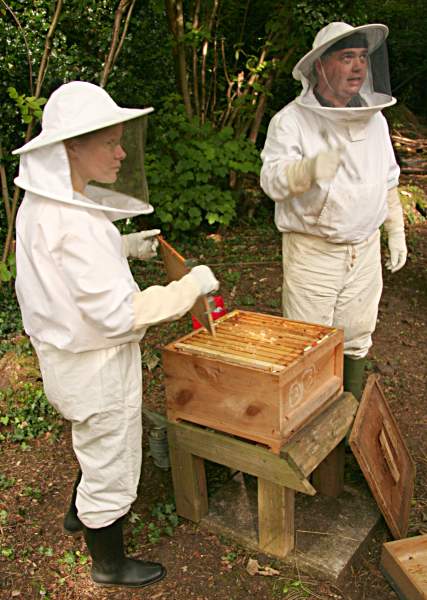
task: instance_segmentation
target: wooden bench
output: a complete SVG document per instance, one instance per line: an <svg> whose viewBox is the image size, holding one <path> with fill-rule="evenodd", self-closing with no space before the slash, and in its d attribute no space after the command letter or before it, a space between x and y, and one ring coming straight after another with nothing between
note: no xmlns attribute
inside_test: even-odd
<svg viewBox="0 0 427 600"><path fill-rule="evenodd" d="M344 392L319 415L282 446L280 454L276 454L265 446L197 425L184 422L167 422L169 447L177 514L198 523L208 512L208 499L204 459L208 460L257 477L258 481L258 512L259 550L283 559L294 547L294 500L295 490L313 496L317 491L334 497L342 491L344 472L344 439L352 423L358 404L355 398L349 393Z"/></svg>

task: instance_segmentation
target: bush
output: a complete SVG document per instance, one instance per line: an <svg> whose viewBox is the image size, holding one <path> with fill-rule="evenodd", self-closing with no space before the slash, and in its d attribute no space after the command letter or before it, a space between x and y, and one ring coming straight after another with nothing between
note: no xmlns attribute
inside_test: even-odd
<svg viewBox="0 0 427 600"><path fill-rule="evenodd" d="M0 392L0 441L9 440L16 442L24 442L48 434L56 436L60 431L62 424L62 419L55 410L48 402L42 388L41 383L25 383L17 389L9 388Z"/></svg>
<svg viewBox="0 0 427 600"><path fill-rule="evenodd" d="M195 119L189 123L178 96L172 95L166 99L162 109L157 115L154 128L147 144L149 151L146 156L147 179L150 191L150 201L155 208L155 215L160 223L162 230L189 231L202 225L229 225L236 214L237 192L230 189L229 181L231 173L236 175L252 173L258 175L260 168L259 151L249 140L242 138L235 139L232 127L228 127L221 130L215 130L211 124L200 125Z"/></svg>

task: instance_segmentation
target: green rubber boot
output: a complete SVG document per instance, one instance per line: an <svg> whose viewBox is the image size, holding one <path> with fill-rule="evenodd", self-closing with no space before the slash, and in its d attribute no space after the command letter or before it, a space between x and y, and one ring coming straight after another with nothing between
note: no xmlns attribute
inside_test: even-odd
<svg viewBox="0 0 427 600"><path fill-rule="evenodd" d="M80 469L79 469L77 477L74 483L73 488L70 504L69 508L64 518L63 525L65 532L71 534L75 534L83 530L83 525L78 517L77 513L77 509L75 504L77 493L77 489L81 479L82 473Z"/></svg>
<svg viewBox="0 0 427 600"><path fill-rule="evenodd" d="M358 401L360 401L363 391L364 375L366 363L366 357L358 359L351 358L350 356L344 356L344 391L347 391L353 394Z"/></svg>

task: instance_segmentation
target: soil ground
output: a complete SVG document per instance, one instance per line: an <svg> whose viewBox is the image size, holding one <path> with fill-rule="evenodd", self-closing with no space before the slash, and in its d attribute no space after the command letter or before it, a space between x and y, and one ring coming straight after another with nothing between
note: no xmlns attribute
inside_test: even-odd
<svg viewBox="0 0 427 600"><path fill-rule="evenodd" d="M7 511L7 519L0 526L1 549L13 549L0 555L0 598L68 600L144 599L161 600L246 600L318 598L324 600L392 600L397 598L379 571L381 543L392 538L384 523L367 550L354 565L351 576L340 588L299 571L297 563L291 567L241 547L221 536L212 534L183 519L176 524L172 508L173 494L170 472L157 468L149 455L146 426L143 443L145 452L140 492L125 528L129 552L138 557L163 561L169 574L161 583L146 589L132 591L98 588L90 580L90 564L82 537L66 536L62 529L62 521L77 468L71 447L69 426L65 423L57 440L47 436L30 442L26 452L16 443L2 442L0 457L0 473L4 481L10 480L15 482L1 491L0 510ZM416 485L411 509L408 536L427 533L427 405L426 397L427 224L408 224L409 259L404 269L392 275L384 269L384 288L373 346L369 355L369 371L379 373L382 386L417 467ZM269 215L263 228L247 222L227 233L208 237L196 247L189 243L176 246L182 253L211 265L221 282L221 291L227 307L280 314L281 261L280 240ZM144 370L144 398L147 408L164 413L164 390L160 357L161 347L191 330L186 316L181 321L151 329L142 343ZM155 261L145 266L133 265L144 286L165 279L161 264ZM256 558L261 565L276 568L280 574L272 576L249 575L246 566L249 558ZM209 492L213 493L228 474L211 463L208 469Z"/></svg>

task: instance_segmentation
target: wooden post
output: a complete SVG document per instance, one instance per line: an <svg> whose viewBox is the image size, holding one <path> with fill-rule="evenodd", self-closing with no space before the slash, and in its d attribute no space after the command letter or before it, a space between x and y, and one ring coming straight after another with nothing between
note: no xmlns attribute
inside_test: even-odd
<svg viewBox="0 0 427 600"><path fill-rule="evenodd" d="M294 498L295 494L294 490L281 486L261 478L258 478L258 511L259 545L260 549L270 554L281 557L285 557L294 547Z"/></svg>
<svg viewBox="0 0 427 600"><path fill-rule="evenodd" d="M168 427L168 440L173 483L175 495L176 508L178 515L193 521L198 522L208 513L208 504L205 468L203 459L193 455L188 451L177 445L174 428Z"/></svg>
<svg viewBox="0 0 427 600"><path fill-rule="evenodd" d="M318 493L330 497L336 497L343 491L344 485L345 444L344 442L341 442L319 465L313 472L312 479L312 483Z"/></svg>

